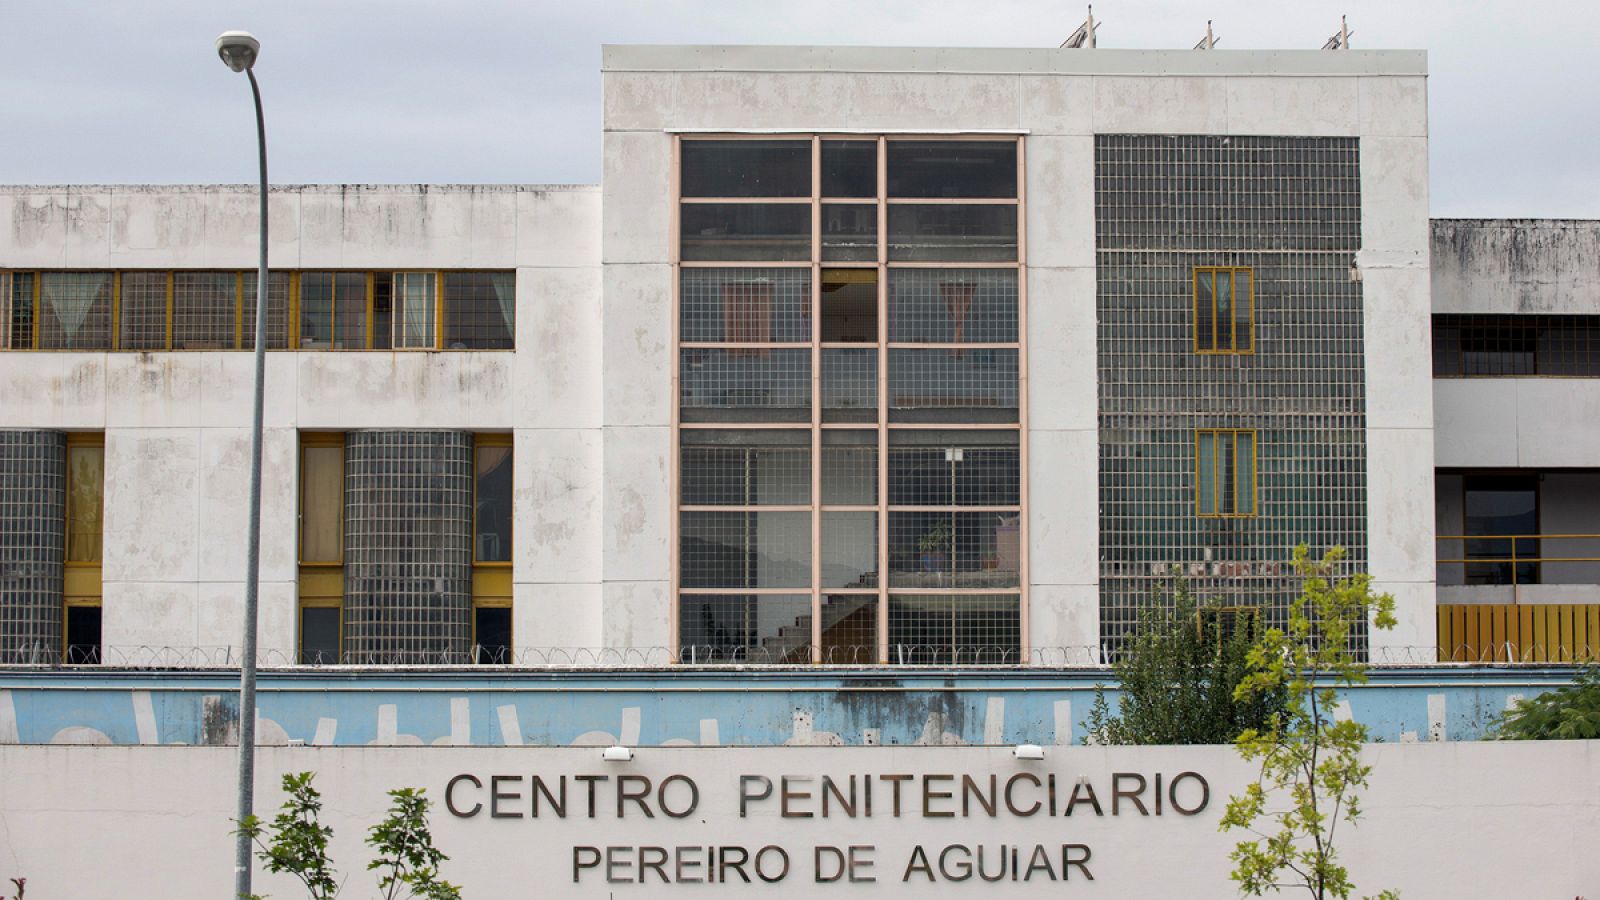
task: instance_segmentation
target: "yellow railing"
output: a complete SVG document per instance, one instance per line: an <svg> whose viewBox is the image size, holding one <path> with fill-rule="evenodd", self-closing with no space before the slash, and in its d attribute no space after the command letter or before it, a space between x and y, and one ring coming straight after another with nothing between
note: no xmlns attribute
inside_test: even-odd
<svg viewBox="0 0 1600 900"><path fill-rule="evenodd" d="M1438 658L1442 662L1539 662L1562 663L1600 660L1600 604L1442 604L1437 607Z"/></svg>
<svg viewBox="0 0 1600 900"><path fill-rule="evenodd" d="M1436 538L1440 545L1437 561L1438 565L1508 565L1510 570L1510 585L1514 587L1519 584L1519 567L1523 564L1600 563L1600 555L1541 555L1542 542L1568 542L1578 540L1593 541L1600 546L1600 534L1521 534L1517 535L1441 535ZM1462 557L1446 557L1443 546L1446 542L1461 542L1458 551ZM1472 544L1492 548L1473 555L1467 548Z"/></svg>

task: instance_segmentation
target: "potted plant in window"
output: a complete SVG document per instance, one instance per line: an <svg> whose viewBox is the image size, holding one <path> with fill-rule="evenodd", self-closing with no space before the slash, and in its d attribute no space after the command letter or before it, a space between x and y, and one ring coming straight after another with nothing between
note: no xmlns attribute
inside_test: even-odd
<svg viewBox="0 0 1600 900"><path fill-rule="evenodd" d="M921 570L925 572L948 572L951 551L954 537L952 524L949 518L941 518L924 532L917 542Z"/></svg>

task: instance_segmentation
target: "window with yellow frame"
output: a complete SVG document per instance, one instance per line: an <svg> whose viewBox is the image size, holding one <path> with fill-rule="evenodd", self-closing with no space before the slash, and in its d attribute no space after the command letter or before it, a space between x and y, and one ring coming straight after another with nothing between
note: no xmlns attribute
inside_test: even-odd
<svg viewBox="0 0 1600 900"><path fill-rule="evenodd" d="M96 664L102 661L101 635L102 557L104 506L104 435L100 433L75 433L68 435L66 447L66 485L67 489L65 549L63 653L67 664Z"/></svg>
<svg viewBox="0 0 1600 900"><path fill-rule="evenodd" d="M1252 430L1228 429L1200 429L1195 432L1196 462L1197 515L1204 517L1237 518L1256 516L1258 508L1256 465L1256 432Z"/></svg>
<svg viewBox="0 0 1600 900"><path fill-rule="evenodd" d="M1247 267L1196 267L1193 271L1194 324L1194 349L1197 354L1252 354L1255 350L1254 327L1255 302L1253 270Z"/></svg>
<svg viewBox="0 0 1600 900"><path fill-rule="evenodd" d="M512 663L512 597L513 457L512 434L476 434L474 441L473 575L472 594L473 603L472 636L474 662L482 664Z"/></svg>
<svg viewBox="0 0 1600 900"><path fill-rule="evenodd" d="M298 660L301 664L338 664L342 659L342 612L344 588L343 553L344 515L344 434L322 433L301 433L299 465L299 505L298 539L299 569Z"/></svg>
<svg viewBox="0 0 1600 900"><path fill-rule="evenodd" d="M299 661L303 664L334 664L342 661L342 640L345 443L344 433L301 433L299 517ZM481 663L511 662L513 475L512 435L508 434L478 434L474 440L473 564L472 583L474 661Z"/></svg>

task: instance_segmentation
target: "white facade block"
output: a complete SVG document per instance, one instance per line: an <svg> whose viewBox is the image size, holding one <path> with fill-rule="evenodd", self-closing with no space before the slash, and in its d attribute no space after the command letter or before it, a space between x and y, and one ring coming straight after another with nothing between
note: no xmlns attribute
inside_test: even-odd
<svg viewBox="0 0 1600 900"><path fill-rule="evenodd" d="M5 427L51 428L72 430L103 429L106 423L106 355L99 353L52 352L48 353L0 353L0 409Z"/></svg>
<svg viewBox="0 0 1600 900"><path fill-rule="evenodd" d="M603 605L602 646L609 648L632 649L640 662L665 663L665 650L670 644L671 603L667 581L629 581L613 580L609 578L603 586Z"/></svg>
<svg viewBox="0 0 1600 900"><path fill-rule="evenodd" d="M850 125L856 118L853 114L855 79L844 73L781 73L710 72L660 77L662 81L671 83L670 126L681 127L693 122L695 127L739 130L795 127L799 124L830 120L838 127ZM628 127L617 123L608 123L611 128Z"/></svg>
<svg viewBox="0 0 1600 900"><path fill-rule="evenodd" d="M602 208L602 260L608 264L635 263L662 263L668 260L671 211L669 186L671 182L672 138L663 132L629 132L607 131L603 139L605 189Z"/></svg>
<svg viewBox="0 0 1600 900"><path fill-rule="evenodd" d="M1098 429L1098 411L1096 337L1096 278L1093 268L1056 269L1032 268L1028 269L1028 371L1029 428L1036 430L1068 429L1091 430Z"/></svg>
<svg viewBox="0 0 1600 900"><path fill-rule="evenodd" d="M591 186L561 186L516 192L516 248L514 263L520 267L555 268L584 268L596 266L600 257L601 214L601 191Z"/></svg>
<svg viewBox="0 0 1600 900"><path fill-rule="evenodd" d="M1069 135L1092 136L1094 132L1095 94L1094 79L1088 76L1024 75L1019 77L1019 91L1021 107L1021 121L1025 123L1031 135ZM1034 175L1030 169L1029 177L1031 193ZM1029 141L1030 153L1033 142Z"/></svg>
<svg viewBox="0 0 1600 900"><path fill-rule="evenodd" d="M1433 389L1436 424L1436 466L1441 467L1514 467L1519 466L1517 416L1519 411L1518 382L1514 379L1479 379L1434 379Z"/></svg>
<svg viewBox="0 0 1600 900"><path fill-rule="evenodd" d="M1031 137L1026 141L1027 261L1031 271L1041 267L1092 267L1095 263L1094 137L1088 135Z"/></svg>
<svg viewBox="0 0 1600 900"><path fill-rule="evenodd" d="M1412 76L1367 77L1359 79L1360 133L1378 137L1427 137L1427 84L1425 76Z"/></svg>
<svg viewBox="0 0 1600 900"><path fill-rule="evenodd" d="M601 423L605 392L602 379L596 376L597 362L602 356L602 317L595 315L601 295L601 268L591 266L580 268L526 268L518 270L519 311L514 366L513 417L518 426L542 428L598 427Z"/></svg>
<svg viewBox="0 0 1600 900"><path fill-rule="evenodd" d="M1426 137L1383 137L1363 136L1361 144L1362 247L1364 252L1422 254L1419 264L1424 265L1430 240L1428 218L1428 153Z"/></svg>
<svg viewBox="0 0 1600 900"><path fill-rule="evenodd" d="M667 265L609 265L604 272L605 311L603 342L604 423L607 427L669 425L672 415L672 373L677 362L672 353L672 268Z"/></svg>
<svg viewBox="0 0 1600 900"><path fill-rule="evenodd" d="M1363 335L1365 362L1365 389L1367 424L1373 428L1432 428L1434 420L1432 405L1432 353L1428 271L1420 268L1374 268L1363 273Z"/></svg>
<svg viewBox="0 0 1600 900"><path fill-rule="evenodd" d="M1279 134L1341 136L1358 134L1360 129L1359 100L1359 79L1345 78L1230 78L1226 89L1227 133L1241 135L1268 135Z"/></svg>
<svg viewBox="0 0 1600 900"><path fill-rule="evenodd" d="M992 129L1018 129L1021 125L1018 84L1015 76L995 74L874 73L857 74L850 78L850 126L855 128L892 130L951 129L965 131ZM816 118L801 120L811 127L824 127L829 115L824 111Z"/></svg>
<svg viewBox="0 0 1600 900"><path fill-rule="evenodd" d="M108 593L112 582L138 582L194 585L199 579L199 533L201 430L190 428L146 428L108 430L105 441L103 571Z"/></svg>
<svg viewBox="0 0 1600 900"><path fill-rule="evenodd" d="M570 655L555 651L602 648L605 644L602 632L603 611L602 588L598 582L584 583L518 583L514 585L513 646L519 651L527 647L535 655L523 662L530 665L539 663L585 665L595 661L594 657L578 654Z"/></svg>
<svg viewBox="0 0 1600 900"><path fill-rule="evenodd" d="M1033 585L1029 594L1029 640L1032 662L1043 665L1089 665L1101 662L1098 654L1100 642L1099 589L1094 583Z"/></svg>
<svg viewBox="0 0 1600 900"><path fill-rule="evenodd" d="M192 579L184 581L107 581L104 587L102 623L102 642L107 651L106 662L115 664L121 658L134 665L147 665L164 657L159 655L160 648L170 648L174 651L186 651L199 647L197 630L200 584ZM243 633L220 643L216 646L238 642Z"/></svg>
<svg viewBox="0 0 1600 900"><path fill-rule="evenodd" d="M665 427L607 428L604 433L604 576L606 581L665 581L669 574L669 538L673 505L669 489L670 429ZM653 616L665 620L665 606L654 611ZM607 616L607 628L611 628L611 616Z"/></svg>
<svg viewBox="0 0 1600 900"><path fill-rule="evenodd" d="M1388 665L1408 665L1427 664L1437 661L1437 625L1435 587L1430 583L1390 581L1375 578L1371 589L1376 593L1388 593L1394 597L1396 625L1391 629L1368 628L1369 659L1374 663Z"/></svg>
<svg viewBox="0 0 1600 900"><path fill-rule="evenodd" d="M243 637L244 582L235 581L218 583L201 582L195 608L195 647L203 651L216 665L228 660L237 665ZM298 602L295 581L262 580L258 592L258 662L262 667L292 665L297 659L298 635ZM229 648L233 656L220 658L217 648Z"/></svg>
<svg viewBox="0 0 1600 900"><path fill-rule="evenodd" d="M1033 430L1029 436L1030 581L1037 585L1097 585L1099 572L1098 430L1054 431Z"/></svg>
<svg viewBox="0 0 1600 900"><path fill-rule="evenodd" d="M514 582L540 584L597 583L601 580L603 505L601 485L603 461L601 430L517 429L514 460L515 498Z"/></svg>
<svg viewBox="0 0 1600 900"><path fill-rule="evenodd" d="M1103 76L1095 78L1095 133L1228 134L1227 86L1222 79L1197 77L1122 77Z"/></svg>
<svg viewBox="0 0 1600 900"><path fill-rule="evenodd" d="M1435 573L1434 521L1435 507L1433 476L1434 461L1433 438L1431 429L1367 429L1368 550L1369 572L1376 581L1426 583L1431 591Z"/></svg>

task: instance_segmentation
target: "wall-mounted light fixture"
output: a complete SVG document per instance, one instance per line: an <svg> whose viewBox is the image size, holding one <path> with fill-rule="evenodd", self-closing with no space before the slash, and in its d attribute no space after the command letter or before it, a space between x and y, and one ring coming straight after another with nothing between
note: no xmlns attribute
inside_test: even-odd
<svg viewBox="0 0 1600 900"><path fill-rule="evenodd" d="M1015 758L1023 760L1043 760L1045 757L1045 752L1042 746L1035 744L1020 744L1014 747L1013 754Z"/></svg>
<svg viewBox="0 0 1600 900"><path fill-rule="evenodd" d="M605 748L602 753L602 759L607 762L630 762L633 758L633 750L629 747L617 745Z"/></svg>

